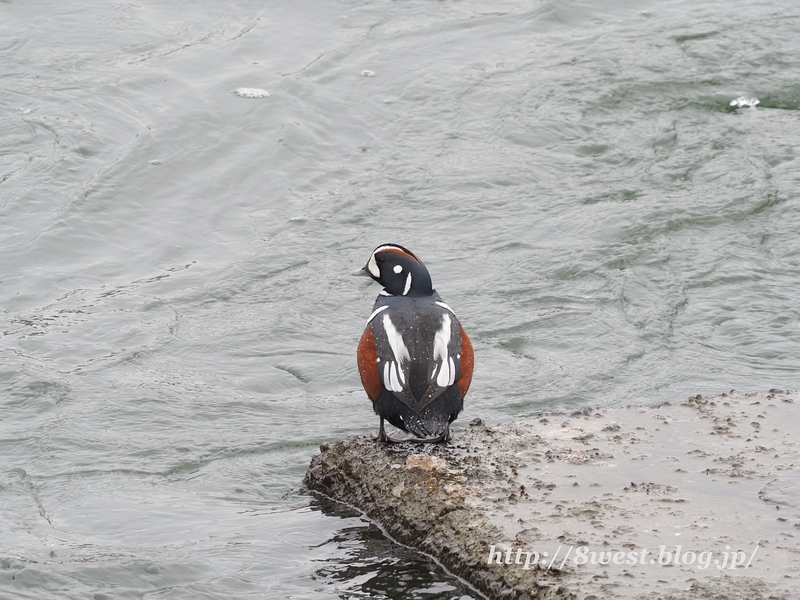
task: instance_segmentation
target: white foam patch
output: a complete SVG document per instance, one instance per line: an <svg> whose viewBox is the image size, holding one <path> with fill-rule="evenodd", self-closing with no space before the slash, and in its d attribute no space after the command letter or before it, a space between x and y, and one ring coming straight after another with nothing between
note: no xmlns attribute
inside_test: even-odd
<svg viewBox="0 0 800 600"><path fill-rule="evenodd" d="M234 90L235 94L241 97L246 98L256 99L265 98L270 96L270 92L262 89L254 88L238 88Z"/></svg>
<svg viewBox="0 0 800 600"><path fill-rule="evenodd" d="M759 98L742 96L730 102L730 105L739 108L755 108L760 102Z"/></svg>

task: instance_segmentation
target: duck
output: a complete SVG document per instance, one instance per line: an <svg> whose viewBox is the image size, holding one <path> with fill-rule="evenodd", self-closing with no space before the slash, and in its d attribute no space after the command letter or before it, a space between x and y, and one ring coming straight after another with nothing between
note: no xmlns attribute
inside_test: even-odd
<svg viewBox="0 0 800 600"><path fill-rule="evenodd" d="M452 308L445 303L433 287L428 269L414 253L399 244L387 243L379 246L372 252L365 266L353 274L371 278L383 287L376 300L357 348L357 363L362 385L380 419L378 440L387 443L435 443L451 440L450 425L463 409L465 396L471 384L474 366L474 351L468 336ZM386 435L384 420L409 435L397 438Z"/></svg>

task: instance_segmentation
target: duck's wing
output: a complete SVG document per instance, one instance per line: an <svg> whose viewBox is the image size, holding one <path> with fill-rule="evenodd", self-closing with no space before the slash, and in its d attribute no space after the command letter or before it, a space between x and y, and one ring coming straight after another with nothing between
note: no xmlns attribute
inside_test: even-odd
<svg viewBox="0 0 800 600"><path fill-rule="evenodd" d="M460 324L450 309L433 302L417 306L412 310L384 310L372 319L370 328L375 343L377 371L381 385L391 392L405 404L418 413L451 386L461 379L462 337Z"/></svg>

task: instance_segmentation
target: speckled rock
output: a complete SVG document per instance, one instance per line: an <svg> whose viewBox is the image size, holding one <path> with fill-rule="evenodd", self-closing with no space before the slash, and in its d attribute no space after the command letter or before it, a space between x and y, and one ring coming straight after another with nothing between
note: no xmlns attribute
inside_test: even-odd
<svg viewBox="0 0 800 600"><path fill-rule="evenodd" d="M477 419L465 429L455 430L452 443L437 446L385 445L368 436L351 437L324 447L312 460L305 482L313 490L357 507L399 541L429 554L491 599L687 598L799 598L800 586L800 402L795 394L773 389L763 394L728 393L710 399L695 395L683 403L651 408L633 407L543 416L497 427L487 427Z"/></svg>

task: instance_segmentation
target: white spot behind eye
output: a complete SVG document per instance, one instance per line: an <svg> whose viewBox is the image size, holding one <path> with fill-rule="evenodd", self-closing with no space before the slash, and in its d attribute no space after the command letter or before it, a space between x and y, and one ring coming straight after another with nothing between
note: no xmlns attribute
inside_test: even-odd
<svg viewBox="0 0 800 600"><path fill-rule="evenodd" d="M401 265L396 265L393 270L397 274L401 273L403 269Z"/></svg>

